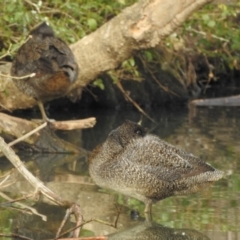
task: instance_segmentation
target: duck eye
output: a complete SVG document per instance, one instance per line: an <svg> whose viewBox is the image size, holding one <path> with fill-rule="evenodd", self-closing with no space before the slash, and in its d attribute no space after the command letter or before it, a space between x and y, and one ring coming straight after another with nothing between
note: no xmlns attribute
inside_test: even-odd
<svg viewBox="0 0 240 240"><path fill-rule="evenodd" d="M136 134L142 136L143 135L142 131L138 129L138 130L135 131Z"/></svg>

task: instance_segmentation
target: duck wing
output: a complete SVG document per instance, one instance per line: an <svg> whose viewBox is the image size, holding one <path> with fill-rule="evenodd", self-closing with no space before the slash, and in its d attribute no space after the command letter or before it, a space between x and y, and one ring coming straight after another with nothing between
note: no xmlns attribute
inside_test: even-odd
<svg viewBox="0 0 240 240"><path fill-rule="evenodd" d="M54 72L52 68L52 64L48 58L49 46L48 40L47 42L46 39L42 39L32 36L34 37L29 38L19 49L14 59L13 64L11 71L12 75L21 76L22 76L33 73L40 74L43 72L47 74L47 73L51 74Z"/></svg>
<svg viewBox="0 0 240 240"><path fill-rule="evenodd" d="M208 164L201 160L191 154L189 154L178 148L177 148L170 144L153 135L147 135L142 139L138 139L129 144L125 149L122 154L121 159L127 161L129 165L137 169L143 174L148 175L155 179L156 178L163 181L172 181L200 174L201 173L209 171L214 171L215 169Z"/></svg>

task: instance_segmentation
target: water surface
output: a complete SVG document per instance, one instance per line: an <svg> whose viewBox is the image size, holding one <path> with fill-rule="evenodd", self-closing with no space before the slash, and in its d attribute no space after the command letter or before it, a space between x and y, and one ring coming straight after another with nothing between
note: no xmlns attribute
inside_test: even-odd
<svg viewBox="0 0 240 240"><path fill-rule="evenodd" d="M165 140L188 151L210 163L215 167L225 172L227 176L209 188L198 194L168 198L159 202L153 206L153 217L154 223L145 223L143 214L144 204L132 198L97 187L89 177L87 163L87 156L59 154L21 154L21 158L25 163L28 169L43 181L52 190L65 199L75 201L81 205L85 220L95 218L112 223L116 216L116 204L122 207L117 229L96 222L92 222L84 226L81 236L104 235L110 235L109 239L202 239L223 240L240 239L240 198L240 108L200 108L196 110L191 110L181 107L182 108L159 109L150 115L155 119L155 124L135 111L119 112L108 111L80 112L79 118L97 116L97 123L94 128L80 131L59 132L59 136L90 151L105 139L110 131L118 126L126 119L137 121L142 121L142 125L148 128L150 132L159 136ZM14 232L18 227L18 232L34 239L46 239L54 236L64 215L64 210L51 204L49 200L42 198L37 202L30 200L21 202L36 209L41 214L47 216L48 220L43 222L42 217L32 214L23 207L15 205L0 207L0 233ZM16 182L1 188L1 192L12 198L16 198L33 190L25 180L15 172L11 178ZM4 175L12 168L6 159L1 158L1 170L0 175ZM132 210L138 210L141 215L131 218L130 214ZM5 202L3 194L0 198L1 202ZM67 228L73 225L69 223Z"/></svg>

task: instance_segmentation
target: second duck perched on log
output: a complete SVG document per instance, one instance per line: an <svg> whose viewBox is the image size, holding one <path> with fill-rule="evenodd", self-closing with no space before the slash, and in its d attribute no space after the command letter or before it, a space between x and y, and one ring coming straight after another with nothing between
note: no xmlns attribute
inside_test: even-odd
<svg viewBox="0 0 240 240"><path fill-rule="evenodd" d="M78 66L75 60L72 52L65 42L55 36L53 30L44 22L30 32L29 39L22 45L18 51L12 64L11 75L14 76L20 77L32 74L35 76L29 77L29 76L23 79L13 79L17 87L24 93L36 99L38 103L44 121L48 121L42 102L43 102L59 98L67 94L72 84L76 81L78 74Z"/></svg>
<svg viewBox="0 0 240 240"><path fill-rule="evenodd" d="M106 141L94 149L89 159L89 168L90 174L96 184L102 187L111 189L135 198L145 203L145 212L151 212L151 204L167 197L175 195L184 195L197 192L203 189L207 186L223 177L223 172L215 169L207 163L196 157L162 140L158 137L151 134L147 134L143 127L135 123L128 120L116 129L111 131Z"/></svg>

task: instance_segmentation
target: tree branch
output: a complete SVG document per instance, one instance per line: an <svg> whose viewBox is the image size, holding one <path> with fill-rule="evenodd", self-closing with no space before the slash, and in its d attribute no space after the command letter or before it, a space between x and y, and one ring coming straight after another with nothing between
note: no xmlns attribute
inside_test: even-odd
<svg viewBox="0 0 240 240"><path fill-rule="evenodd" d="M74 44L70 46L73 51L80 68L80 74L77 82L73 85L72 90L76 90L71 95L80 95L81 89L95 79L100 74L111 69L115 69L122 62L130 57L134 51L151 48L158 44L188 18L190 14L212 0L168 0L140 0L140 1L125 9L118 15L106 23L94 32L83 38ZM15 109L20 109L32 107L37 102L18 91L15 86L9 78L0 76L0 105L4 109L11 111ZM2 68L0 65L0 74L9 75L10 64Z"/></svg>

